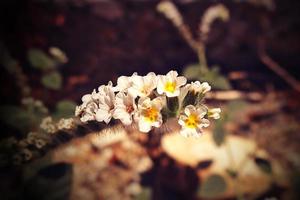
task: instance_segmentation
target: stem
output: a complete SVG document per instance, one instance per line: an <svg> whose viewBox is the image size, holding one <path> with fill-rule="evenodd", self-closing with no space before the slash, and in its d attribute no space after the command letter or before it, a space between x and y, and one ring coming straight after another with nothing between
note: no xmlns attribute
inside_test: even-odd
<svg viewBox="0 0 300 200"><path fill-rule="evenodd" d="M276 62L267 54L266 49L264 42L263 42L261 38L259 41L258 52L259 57L262 62L269 68L279 76L283 79L295 90L299 92L300 92L300 83L297 79L292 76L283 68Z"/></svg>
<svg viewBox="0 0 300 200"><path fill-rule="evenodd" d="M198 48L197 51L199 62L202 68L206 71L208 71L207 58L206 60L205 46L201 43L199 42Z"/></svg>

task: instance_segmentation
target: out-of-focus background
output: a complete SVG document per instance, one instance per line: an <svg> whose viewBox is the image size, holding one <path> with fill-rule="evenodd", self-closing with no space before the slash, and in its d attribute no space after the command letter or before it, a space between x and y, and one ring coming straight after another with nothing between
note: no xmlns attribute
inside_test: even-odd
<svg viewBox="0 0 300 200"><path fill-rule="evenodd" d="M193 199L299 199L300 179L300 123L300 72L300 2L296 0L283 1L277 0L227 0L223 1L191 0L161 1L149 0L1 0L0 5L0 40L1 80L0 104L1 131L0 140L0 190L4 199ZM134 71L143 76L150 72L164 74L171 70L176 70L190 80L208 81L213 87L205 102L209 105L222 108L221 119L212 124L200 139L182 137L177 133L161 133L159 138L125 129L117 125L108 127L103 132L103 126L96 123L85 125L75 125L69 121L74 115L75 106L81 103L81 97L109 81L115 83L120 75L130 76Z"/></svg>

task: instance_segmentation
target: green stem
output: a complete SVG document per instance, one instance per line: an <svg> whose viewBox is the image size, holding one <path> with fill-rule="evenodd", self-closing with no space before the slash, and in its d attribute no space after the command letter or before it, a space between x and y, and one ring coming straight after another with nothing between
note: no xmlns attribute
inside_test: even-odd
<svg viewBox="0 0 300 200"><path fill-rule="evenodd" d="M206 71L208 71L207 58L206 60L205 46L203 44L199 44L197 50L197 51L199 62L202 68Z"/></svg>

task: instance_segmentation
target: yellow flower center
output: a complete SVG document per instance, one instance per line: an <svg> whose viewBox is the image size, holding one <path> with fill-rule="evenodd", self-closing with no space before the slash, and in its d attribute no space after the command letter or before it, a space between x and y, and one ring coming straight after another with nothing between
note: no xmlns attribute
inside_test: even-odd
<svg viewBox="0 0 300 200"><path fill-rule="evenodd" d="M152 107L151 108L147 108L144 112L143 114L145 118L146 121L151 122L155 122L157 120L159 113L159 112L156 108Z"/></svg>
<svg viewBox="0 0 300 200"><path fill-rule="evenodd" d="M174 92L176 88L176 83L174 82L167 82L165 85L165 91L169 92L174 93Z"/></svg>
<svg viewBox="0 0 300 200"><path fill-rule="evenodd" d="M193 129L197 127L197 125L199 122L197 116L193 114L192 114L190 115L189 115L187 119L185 121L185 126L189 128L193 128Z"/></svg>

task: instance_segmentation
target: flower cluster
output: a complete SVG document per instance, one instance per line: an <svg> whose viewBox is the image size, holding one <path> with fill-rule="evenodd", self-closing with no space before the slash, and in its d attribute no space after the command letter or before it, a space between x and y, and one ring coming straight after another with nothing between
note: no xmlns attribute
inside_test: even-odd
<svg viewBox="0 0 300 200"><path fill-rule="evenodd" d="M115 88L111 81L106 85L100 86L97 91L95 89L91 94L83 95L81 105L76 107L75 115L79 117L82 122L95 120L101 122L109 123L112 118L119 120L126 126L136 123L141 132L148 132L155 127L159 127L170 118L177 118L181 128L180 133L184 136L199 136L202 132L202 128L209 126L209 118L217 119L220 118L220 108L216 108L210 109L202 103L205 95L211 88L207 82L201 83L197 81L187 84L186 78L178 75L177 71L171 71L164 75L157 75L151 72L144 76L140 76L135 73L131 76L123 76L119 77Z"/></svg>

